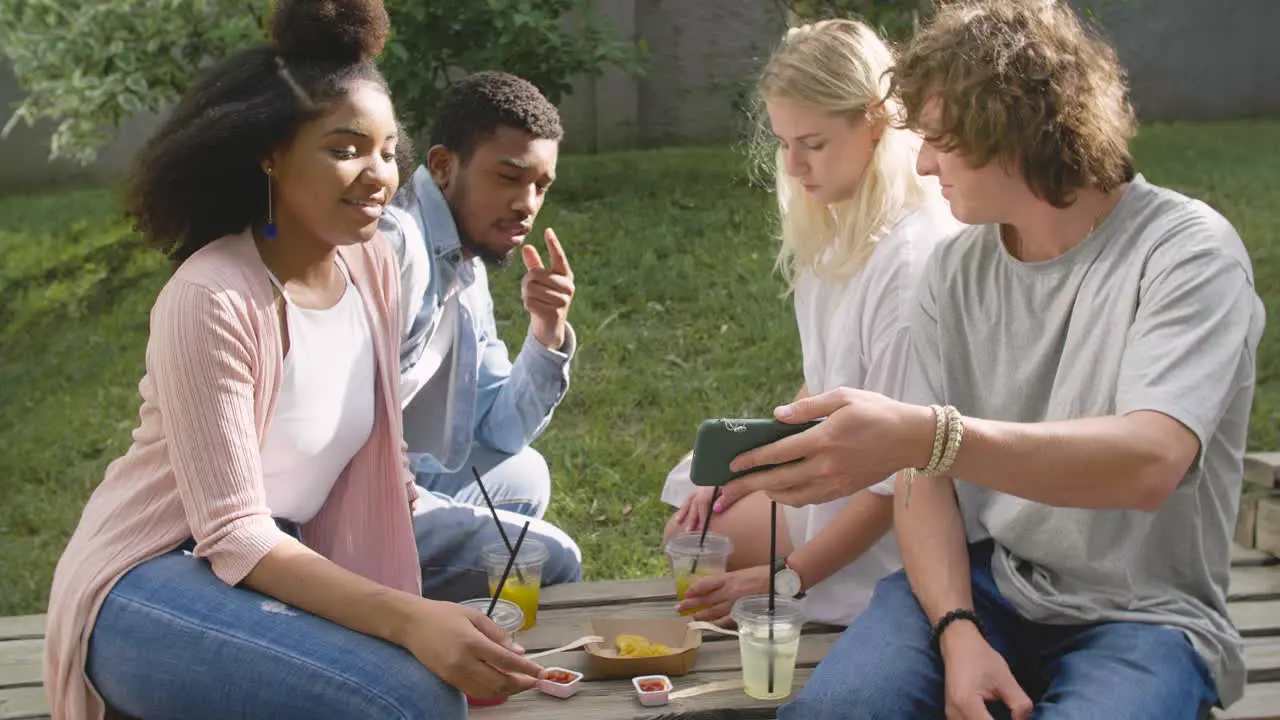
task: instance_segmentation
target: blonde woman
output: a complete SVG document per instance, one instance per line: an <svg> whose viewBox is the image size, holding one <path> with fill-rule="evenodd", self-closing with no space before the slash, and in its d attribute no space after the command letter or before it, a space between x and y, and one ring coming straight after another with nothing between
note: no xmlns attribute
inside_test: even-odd
<svg viewBox="0 0 1280 720"><path fill-rule="evenodd" d="M763 111L759 145L773 151L782 245L776 262L792 288L802 350L804 382L800 397L848 385L899 397L903 390L908 353L908 311L921 266L937 243L960 230L935 184L915 173L919 137L896 127L897 105L887 97L892 53L868 26L851 20L827 20L788 30L757 82L757 100ZM735 548L727 574L702 579L690 588L677 610L703 607L693 617L725 624L734 599L766 590L770 572L789 571L798 574L809 620L847 625L867 606L875 582L902 566L890 528L893 514L890 482L837 501L800 508L786 508L779 513L778 558L769 558L768 499L758 492L728 507L710 507L711 490L690 484L688 456L668 475L662 499L678 508L666 527L665 537L700 529L709 512L712 530L732 537Z"/></svg>

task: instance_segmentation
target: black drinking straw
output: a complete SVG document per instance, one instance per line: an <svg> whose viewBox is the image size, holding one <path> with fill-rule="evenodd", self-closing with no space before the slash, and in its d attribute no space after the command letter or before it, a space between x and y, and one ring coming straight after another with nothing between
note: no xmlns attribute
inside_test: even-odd
<svg viewBox="0 0 1280 720"><path fill-rule="evenodd" d="M516 557L525 537L530 525L530 521L526 521L518 537L506 567L501 577L490 604L486 613L487 616L491 617L504 585L515 562Z"/></svg>
<svg viewBox="0 0 1280 720"><path fill-rule="evenodd" d="M699 545L699 553L694 559L690 570L691 574L696 573L701 551L704 546L714 506L718 498L721 487L716 485L713 489L713 493L709 504L701 533Z"/></svg>
<svg viewBox="0 0 1280 720"><path fill-rule="evenodd" d="M474 464L471 468L477 484L490 511L504 543L510 554L515 552L503 525L496 512L496 509L481 479L481 476ZM526 581L518 567L517 566L516 571L518 581L523 585Z"/></svg>
<svg viewBox="0 0 1280 720"><path fill-rule="evenodd" d="M770 570L769 579L768 612L769 616L768 625L768 693L772 694L774 690L774 632L773 621L775 610L775 574ZM771 501L770 559L776 558L777 524L777 506L776 501Z"/></svg>

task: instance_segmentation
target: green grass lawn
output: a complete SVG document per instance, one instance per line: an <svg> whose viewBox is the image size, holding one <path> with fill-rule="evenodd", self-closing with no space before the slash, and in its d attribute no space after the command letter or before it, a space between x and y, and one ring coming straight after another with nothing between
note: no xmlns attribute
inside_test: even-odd
<svg viewBox="0 0 1280 720"><path fill-rule="evenodd" d="M583 545L588 580L662 573L660 535L668 511L657 499L665 473L691 443L697 422L708 416L764 415L802 383L797 337L790 305L772 271L771 196L746 184L742 157L727 149L672 149L565 158L538 227L555 226L575 270L579 292L571 316L581 342L569 395L538 445L551 462L557 493L548 517L566 527ZM141 246L117 215L110 191L92 190L0 197L0 495L0 615L43 611L54 563L107 463L126 448L137 417L138 394L150 304L169 273L165 258ZM1272 318L1280 317L1280 205L1273 200L1280 183L1280 122L1145 127L1136 145L1140 169L1148 179L1204 199L1232 220L1250 247L1258 283ZM1271 331L1263 339L1250 448L1280 449L1280 342ZM520 270L515 267L492 277L502 332L515 349L528 323L519 301Z"/></svg>

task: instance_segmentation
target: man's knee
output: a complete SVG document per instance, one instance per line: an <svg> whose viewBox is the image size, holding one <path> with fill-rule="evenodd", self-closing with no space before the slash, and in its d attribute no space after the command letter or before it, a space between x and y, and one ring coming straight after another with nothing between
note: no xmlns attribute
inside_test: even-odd
<svg viewBox="0 0 1280 720"><path fill-rule="evenodd" d="M1217 698L1216 686L1207 666L1181 631L1168 627L1136 623L1108 623L1083 630L1073 643L1074 649L1049 664L1049 689L1038 704L1039 717L1056 720L1096 717L1100 713L1137 720L1199 720L1206 717Z"/></svg>
<svg viewBox="0 0 1280 720"><path fill-rule="evenodd" d="M482 506L487 504L484 497L486 492L495 507L530 517L541 518L549 505L551 492L550 472L546 460L537 450L527 446L513 455L477 443L473 445L467 469L427 482L418 481L429 490L437 490L461 502ZM472 468L479 472L483 480L483 489L474 482Z"/></svg>
<svg viewBox="0 0 1280 720"><path fill-rule="evenodd" d="M542 581L544 585L554 585L581 582L583 575L580 554L575 543L569 547L560 547L550 551L547 565L544 569Z"/></svg>
<svg viewBox="0 0 1280 720"><path fill-rule="evenodd" d="M550 504L551 496L551 478L549 465L542 453L531 447L527 447L515 456L520 462L520 471L525 480L525 485L531 504L535 510L534 516L541 518Z"/></svg>
<svg viewBox="0 0 1280 720"><path fill-rule="evenodd" d="M541 519L550 503L551 495L551 480L549 466L544 456L530 445L513 455L508 456L485 474L486 487L494 496L494 502L500 506L526 506L527 511L522 507L520 512Z"/></svg>
<svg viewBox="0 0 1280 720"><path fill-rule="evenodd" d="M548 556L542 571L542 585L552 585L580 582L582 578L581 551L575 541L565 532L556 526L546 521L538 521L530 529L530 535L536 535L546 548Z"/></svg>

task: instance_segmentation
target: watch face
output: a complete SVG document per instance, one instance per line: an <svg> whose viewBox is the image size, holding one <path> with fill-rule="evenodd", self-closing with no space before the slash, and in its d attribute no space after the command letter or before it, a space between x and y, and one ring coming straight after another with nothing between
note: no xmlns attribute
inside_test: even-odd
<svg viewBox="0 0 1280 720"><path fill-rule="evenodd" d="M778 595L789 597L795 597L801 591L801 583L798 574L788 568L784 568L775 573L775 589Z"/></svg>

